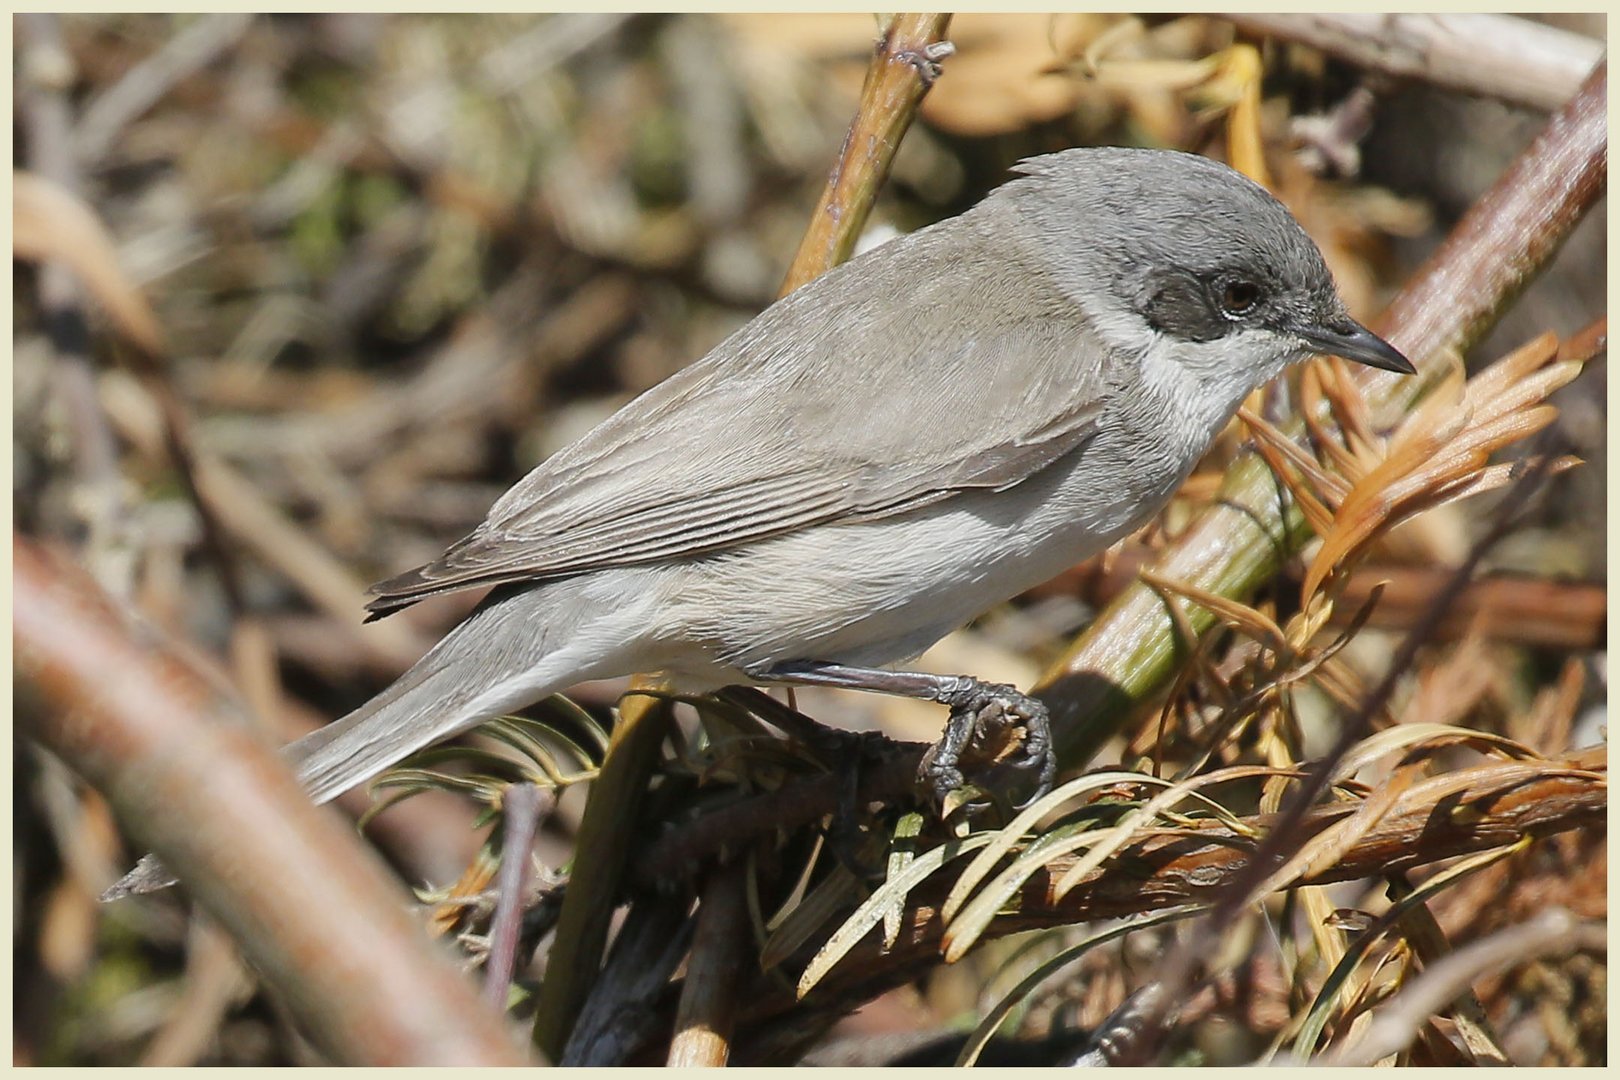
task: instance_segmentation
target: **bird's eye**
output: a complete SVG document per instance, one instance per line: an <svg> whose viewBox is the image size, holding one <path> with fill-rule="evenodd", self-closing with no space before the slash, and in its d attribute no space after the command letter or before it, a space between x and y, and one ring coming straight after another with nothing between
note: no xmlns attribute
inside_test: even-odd
<svg viewBox="0 0 1620 1080"><path fill-rule="evenodd" d="M1219 305L1223 314L1230 318L1240 318L1249 314L1259 305L1262 293L1260 287L1253 282L1243 279L1230 279L1221 286L1219 297Z"/></svg>

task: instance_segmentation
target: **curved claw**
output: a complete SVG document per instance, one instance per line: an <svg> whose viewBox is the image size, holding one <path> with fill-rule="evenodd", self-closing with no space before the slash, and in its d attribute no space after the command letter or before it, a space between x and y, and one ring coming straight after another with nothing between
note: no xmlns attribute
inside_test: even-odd
<svg viewBox="0 0 1620 1080"><path fill-rule="evenodd" d="M1009 686L980 683L962 676L938 697L951 707L951 718L925 765L925 773L933 788L936 798L942 802L965 781L958 762L963 751L983 727L991 725L1000 730L1012 724L1024 728L1022 752L1010 765L1020 770L1038 769L1035 792L1017 809L1023 809L1049 792L1055 779L1056 763L1051 743L1048 713L1043 704Z"/></svg>
<svg viewBox="0 0 1620 1080"><path fill-rule="evenodd" d="M1017 807L1020 811L1047 794L1052 788L1056 774L1056 759L1043 716L1038 723L1032 718L1027 722L1024 752L1018 764L1019 769L1038 769L1036 788L1029 798Z"/></svg>
<svg viewBox="0 0 1620 1080"><path fill-rule="evenodd" d="M944 804L951 793L966 785L965 777L960 769L953 766L933 769L929 771L928 779L933 789L934 795L937 801Z"/></svg>
<svg viewBox="0 0 1620 1080"><path fill-rule="evenodd" d="M1017 767L1023 769L1039 766L1039 772L1036 787L1028 797L1013 806L1015 812L1025 810L1051 791L1056 773L1056 764L1055 755L1049 747L1039 754L1027 754L1018 762Z"/></svg>

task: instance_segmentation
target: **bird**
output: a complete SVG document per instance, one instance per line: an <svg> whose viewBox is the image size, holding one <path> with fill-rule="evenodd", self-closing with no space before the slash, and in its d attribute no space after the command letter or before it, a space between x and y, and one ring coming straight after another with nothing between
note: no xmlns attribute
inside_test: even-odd
<svg viewBox="0 0 1620 1080"><path fill-rule="evenodd" d="M373 586L369 618L381 618L434 595L488 587L476 608L395 682L354 711L283 749L311 798L323 803L421 749L586 680L658 671L693 693L734 685L817 685L900 694L944 703L951 714L924 776L941 799L964 783L958 758L977 732L1011 725L1023 731L1018 765L1035 773L1037 794L1052 784L1054 763L1045 707L1013 688L970 677L895 670L955 628L1135 532L1165 505L1245 397L1295 362L1322 353L1405 374L1416 370L1400 352L1348 315L1319 249L1287 209L1262 187L1212 158L1171 150L1084 146L1019 161L1011 178L963 213L878 245L779 299L697 361L648 390L530 472L495 502L483 522L433 561Z"/></svg>

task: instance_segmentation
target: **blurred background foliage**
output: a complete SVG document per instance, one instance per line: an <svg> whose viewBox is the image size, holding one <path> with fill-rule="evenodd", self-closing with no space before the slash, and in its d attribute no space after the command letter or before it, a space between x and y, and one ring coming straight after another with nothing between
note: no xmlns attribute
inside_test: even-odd
<svg viewBox="0 0 1620 1080"><path fill-rule="evenodd" d="M17 37L17 167L34 167L54 149L74 158L78 191L116 239L116 268L149 298L171 347L163 378L190 417L193 442L235 472L235 492L266 503L361 585L429 559L475 524L504 488L629 399L705 352L773 299L842 139L879 24L869 15L63 16L58 43ZM288 1064L311 1053L176 895L100 908L93 898L131 859L102 803L55 762L19 743L14 788L14 1058L21 1064ZM869 236L915 228L968 207L1028 154L1099 143L1176 147L1227 158L1223 118L1248 88L1233 26L1215 17L957 15L952 56L900 151ZM1353 310L1369 317L1541 125L1541 114L1413 84L1396 85L1297 45L1260 47L1259 127L1274 187L1323 246ZM76 377L59 360L48 336L37 271L19 262L14 295L14 515L19 528L76 550L102 583L204 653L230 654L236 616L181 478L141 421L150 410L117 332L97 333ZM475 599L452 595L412 608L382 645L268 534L262 547L237 541L240 603L263 631L278 740L353 708L385 684ZM1494 569L1599 587L1605 578L1605 366L1593 365L1555 398L1567 448L1585 459L1493 557ZM1504 975L1487 1001L1522 1063L1597 1064L1603 1056L1603 959L1586 954ZM1560 644L1498 627L1467 645L1501 723L1577 667L1571 747L1597 738L1604 684L1601 608L1539 612L1574 628ZM1026 686L1100 601L1098 574L1077 573L951 637L927 662ZM1600 208L1469 363L1483 364L1541 331L1575 332L1606 305L1604 218ZM906 1045L972 1015L998 960L990 951L868 1005L838 1032ZM447 796L385 813L373 834L410 881L444 886L458 877L479 846L468 808ZM1154 955L1154 930L1093 954L1020 1021L1034 1034L1098 1024ZM1203 1005L1185 1054L1211 1063L1248 1061L1288 1016L1289 991L1269 968L1240 996ZM1569 835L1548 846L1526 878L1584 913L1604 908L1602 838ZM805 711L910 739L933 739L942 718L917 703L803 693ZM1428 524L1422 542L1392 545L1390 559L1456 560L1490 513L1485 498ZM1449 896L1448 930L1505 904L1535 907L1523 892L1491 893L1482 876ZM549 867L566 863L579 800L569 794L537 849ZM35 124L24 83L48 86L71 106L67 127ZM583 686L576 698L602 720L623 686ZM1374 656L1392 640L1375 626L1355 645ZM1563 25L1601 35L1601 16Z"/></svg>

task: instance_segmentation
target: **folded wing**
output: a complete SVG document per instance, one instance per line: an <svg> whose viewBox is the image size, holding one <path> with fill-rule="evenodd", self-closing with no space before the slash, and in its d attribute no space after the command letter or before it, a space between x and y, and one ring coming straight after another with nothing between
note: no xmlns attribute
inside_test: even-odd
<svg viewBox="0 0 1620 1080"><path fill-rule="evenodd" d="M841 267L770 309L699 362L639 397L573 445L541 464L495 504L484 524L433 562L374 586L373 619L440 592L691 557L822 524L880 519L949 498L965 490L1009 488L1084 445L1096 430L1105 379L1100 350L1073 306L986 252L966 250L959 235L942 262L937 235L915 234L864 257L871 265ZM899 287L853 297L837 287L840 276L856 270ZM948 304L969 292L983 304L983 314L964 336Z"/></svg>

